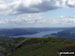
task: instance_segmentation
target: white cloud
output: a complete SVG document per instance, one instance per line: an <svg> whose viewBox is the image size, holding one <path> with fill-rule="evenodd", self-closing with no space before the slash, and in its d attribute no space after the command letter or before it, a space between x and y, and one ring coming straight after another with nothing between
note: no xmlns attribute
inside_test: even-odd
<svg viewBox="0 0 75 56"><path fill-rule="evenodd" d="M50 10L59 9L57 8L62 8L71 7L69 8L74 7L75 7L75 0L0 0L0 14L2 15L6 14L4 15L18 14L31 13L35 13L42 12Z"/></svg>
<svg viewBox="0 0 75 56"><path fill-rule="evenodd" d="M75 7L75 0L70 0L66 3L71 7Z"/></svg>
<svg viewBox="0 0 75 56"><path fill-rule="evenodd" d="M31 23L37 23L44 22L45 19L41 16L36 14L24 14L26 15L21 15L17 16L14 18L9 18L11 19L7 18L1 18L0 20L0 24L11 24L9 23L14 24L18 24L22 23L20 24Z"/></svg>
<svg viewBox="0 0 75 56"><path fill-rule="evenodd" d="M11 17L13 18L1 18L0 21L0 27L1 25L4 26L8 25L8 27L15 27L13 26L18 27L18 26L21 27L63 27L70 26L74 26L75 22L75 18L74 15L69 17L63 16L59 17L61 18L55 19L56 18L52 19L48 18L50 19L46 18L45 19L42 15L38 14L25 14L17 16L15 18Z"/></svg>

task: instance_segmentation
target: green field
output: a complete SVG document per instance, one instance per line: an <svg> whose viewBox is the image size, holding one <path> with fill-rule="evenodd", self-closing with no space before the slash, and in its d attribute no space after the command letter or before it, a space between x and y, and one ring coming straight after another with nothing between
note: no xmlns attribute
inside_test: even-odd
<svg viewBox="0 0 75 56"><path fill-rule="evenodd" d="M60 38L54 37L50 37L46 38L31 38L25 39L21 41L17 44L15 46L12 51L8 53L8 56L59 56L59 52L63 51L68 52L74 51L75 49L75 41L69 40L65 40Z"/></svg>

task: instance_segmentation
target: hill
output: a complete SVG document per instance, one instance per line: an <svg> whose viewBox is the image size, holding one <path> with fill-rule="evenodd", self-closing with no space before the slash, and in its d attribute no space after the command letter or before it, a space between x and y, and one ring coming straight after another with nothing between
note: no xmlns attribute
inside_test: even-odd
<svg viewBox="0 0 75 56"><path fill-rule="evenodd" d="M8 53L8 56L59 56L58 52L59 53L61 51L68 51L66 52L70 51L74 51L75 49L75 41L67 40L62 39L62 38L53 37L50 37L46 38L33 38L25 39L20 42L13 48L11 52Z"/></svg>
<svg viewBox="0 0 75 56"><path fill-rule="evenodd" d="M69 40L75 40L75 28L70 28L63 30L56 33L48 34L50 35L46 35L43 37L55 36L56 36Z"/></svg>
<svg viewBox="0 0 75 56"><path fill-rule="evenodd" d="M28 35L35 34L40 32L47 31L57 30L66 29L64 28L15 28L11 29L0 29L0 36L17 36L24 35Z"/></svg>
<svg viewBox="0 0 75 56"><path fill-rule="evenodd" d="M14 38L2 39L4 38L0 39L0 56L6 56L10 51L11 53L12 48L16 47L14 46L16 45L21 41L22 41L26 38L20 37L22 38Z"/></svg>
<svg viewBox="0 0 75 56"><path fill-rule="evenodd" d="M71 40L75 40L75 28L70 28L72 29L69 29L59 32L56 34L55 35L59 37L60 37Z"/></svg>

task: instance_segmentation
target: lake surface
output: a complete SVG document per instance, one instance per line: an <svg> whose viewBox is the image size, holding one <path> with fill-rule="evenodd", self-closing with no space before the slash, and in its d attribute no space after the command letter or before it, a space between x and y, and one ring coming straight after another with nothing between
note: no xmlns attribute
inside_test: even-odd
<svg viewBox="0 0 75 56"><path fill-rule="evenodd" d="M46 35L49 35L53 33L56 33L63 30L53 30L55 31L51 30L53 31L45 31L34 34L29 35L25 35L13 36L16 37L42 37Z"/></svg>

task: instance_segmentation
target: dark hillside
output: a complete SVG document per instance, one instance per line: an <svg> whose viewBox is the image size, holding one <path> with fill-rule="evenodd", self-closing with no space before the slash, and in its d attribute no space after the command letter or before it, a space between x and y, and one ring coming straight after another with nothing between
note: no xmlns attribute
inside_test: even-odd
<svg viewBox="0 0 75 56"><path fill-rule="evenodd" d="M17 44L12 53L9 53L8 56L59 56L59 54L58 54L60 52L60 50L64 51L64 49L66 49L66 51L74 50L71 47L73 47L74 48L75 47L75 41L71 41L71 40L65 40L60 38L56 38L56 37L49 37L49 38L30 38L30 39L26 39ZM67 48L71 48L71 49L67 50ZM75 50L75 49L74 49Z"/></svg>

